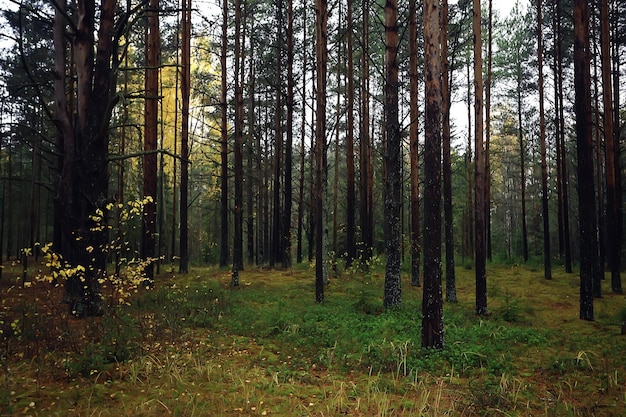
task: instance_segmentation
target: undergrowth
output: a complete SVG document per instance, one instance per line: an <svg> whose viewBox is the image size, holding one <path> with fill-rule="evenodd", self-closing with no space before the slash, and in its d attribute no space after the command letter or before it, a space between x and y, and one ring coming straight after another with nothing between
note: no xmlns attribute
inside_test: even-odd
<svg viewBox="0 0 626 417"><path fill-rule="evenodd" d="M552 283L542 281L538 274L517 265L491 268L490 317L477 317L473 312L472 273L458 268L459 304L445 304L445 348L440 351L421 348L421 290L406 285L402 306L385 312L382 308L382 273L377 269L347 271L331 281L324 304L314 303L312 271L306 267L288 271L242 271L240 288L230 288L228 273L218 270L197 270L193 275L160 277L154 289L139 292L129 304L111 307L104 316L79 321L58 312L58 294L39 283L3 299L0 394L0 416L22 412L33 415L66 415L69 409L80 415L115 415L107 411L113 403L123 414L146 415L375 415L622 415L626 410L626 387L623 379L626 344L618 333L624 296L607 296L602 302L603 315L594 324L577 320L570 276L556 275ZM44 298L48 309L40 307Z"/></svg>

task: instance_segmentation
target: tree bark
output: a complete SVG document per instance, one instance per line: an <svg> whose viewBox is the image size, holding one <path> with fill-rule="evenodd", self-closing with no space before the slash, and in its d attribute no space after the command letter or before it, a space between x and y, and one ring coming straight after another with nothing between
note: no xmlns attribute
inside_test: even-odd
<svg viewBox="0 0 626 417"><path fill-rule="evenodd" d="M439 0L425 0L423 8L425 74L425 137L424 174L425 178L424 205L424 284L422 308L423 317L422 322L422 346L443 349L444 345L441 252L441 112L442 108L441 81L442 64L441 66Z"/></svg>
<svg viewBox="0 0 626 417"><path fill-rule="evenodd" d="M219 263L220 267L227 267L230 258L229 247L229 193L228 188L229 184L228 177L228 142L227 83L227 74L228 24L228 0L223 0L222 11L221 61L221 139L220 144L221 170L220 174L221 194L220 200L221 204L220 217L221 215L220 238L220 258Z"/></svg>
<svg viewBox="0 0 626 417"><path fill-rule="evenodd" d="M417 5L415 0L410 0L409 5L409 72L410 94L410 123L409 127L410 161L410 190L411 212L411 284L414 286L420 286L420 265L421 259L420 226L419 185L419 137L418 120L419 116L418 101L419 80L418 73Z"/></svg>
<svg viewBox="0 0 626 417"><path fill-rule="evenodd" d="M475 99L474 103L475 117L475 203L474 211L475 215L475 264L476 286L476 313L483 316L488 314L487 303L486 271L485 236L485 193L484 189L485 179L485 166L483 142L483 96L481 18L480 0L473 0L474 72Z"/></svg>
<svg viewBox="0 0 626 417"><path fill-rule="evenodd" d="M451 76L448 58L448 0L442 0L441 20L442 18L441 30L442 80L441 84L442 94L442 132L443 164L442 168L443 174L443 192L445 239L446 273L446 300L453 303L457 303L454 249L454 233L452 195L451 148L450 115L451 100L450 99L450 80Z"/></svg>
<svg viewBox="0 0 626 417"><path fill-rule="evenodd" d="M144 136L143 177L143 193L144 203L142 223L142 233L141 256L147 263L144 271L148 284L154 280L154 266L156 234L157 169L157 156L156 152L158 131L158 101L160 44L159 25L159 0L150 0L147 13L148 19L148 27L146 49L145 92L144 127Z"/></svg>
<svg viewBox="0 0 626 417"><path fill-rule="evenodd" d="M399 109L398 102L398 7L397 0L387 0L384 7L385 21L385 107L386 133L385 164L387 172L385 183L384 214L387 233L386 238L386 268L383 303L386 309L401 305L401 220L400 216L401 200L401 138L398 114Z"/></svg>
<svg viewBox="0 0 626 417"><path fill-rule="evenodd" d="M243 270L243 123L244 119L242 74L244 73L243 65L244 53L243 31L241 21L241 0L235 0L235 17L234 21L235 27L234 52L234 88L235 92L234 149L234 217L233 258L231 282L231 286L239 286L239 271Z"/></svg>
<svg viewBox="0 0 626 417"><path fill-rule="evenodd" d="M600 10L601 38L601 56L603 105L605 152L605 172L607 200L607 241L609 267L611 274L611 284L613 293L622 293L620 269L621 257L621 240L619 222L619 206L620 202L617 198L617 177L620 173L620 162L616 155L616 146L614 132L611 65L610 48L609 15L608 0L601 0Z"/></svg>
<svg viewBox="0 0 626 417"><path fill-rule="evenodd" d="M346 202L347 206L346 211L346 249L347 255L346 264L349 268L356 256L356 246L355 203L356 199L355 194L354 129L355 124L354 119L354 107L355 101L354 88L354 43L353 10L353 0L347 0L347 14L346 18L347 34L347 118L346 145L346 183L347 191Z"/></svg>
<svg viewBox="0 0 626 417"><path fill-rule="evenodd" d="M539 74L538 79L540 131L539 136L540 144L542 200L543 237L544 243L544 279L551 279L551 259L550 242L548 192L548 176L546 150L545 116L544 103L544 84L543 67L542 6L542 0L537 0L536 6L537 8L537 46L538 68Z"/></svg>
<svg viewBox="0 0 626 417"><path fill-rule="evenodd" d="M324 244L323 244L325 229L323 206L324 174L324 154L326 150L325 136L326 132L326 99L327 53L327 27L328 23L327 0L316 0L316 89L317 94L316 98L315 161L315 204L316 276L315 285L316 303L324 302Z"/></svg>
<svg viewBox="0 0 626 417"><path fill-rule="evenodd" d="M578 170L579 220L581 257L580 264L580 318L586 320L594 320L593 303L593 282L597 269L597 256L598 250L593 163L593 147L591 111L589 20L589 8L587 0L574 0L574 74L576 130L578 162Z"/></svg>
<svg viewBox="0 0 626 417"><path fill-rule="evenodd" d="M180 191L180 256L179 273L187 273L189 269L188 230L188 176L189 154L189 108L191 80L190 58L191 30L191 13L192 9L191 0L183 0L182 39L182 51L181 94L182 105L181 118L181 168Z"/></svg>

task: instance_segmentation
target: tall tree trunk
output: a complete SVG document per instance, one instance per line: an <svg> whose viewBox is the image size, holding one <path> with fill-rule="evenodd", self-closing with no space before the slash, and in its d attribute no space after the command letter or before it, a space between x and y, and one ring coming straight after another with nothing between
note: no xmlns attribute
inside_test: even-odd
<svg viewBox="0 0 626 417"><path fill-rule="evenodd" d="M550 241L549 218L548 191L548 174L546 152L545 112L544 107L544 86L543 65L542 8L542 0L537 0L537 46L538 68L539 73L538 82L539 99L540 137L541 169L542 201L543 234L544 246L544 279L551 279L551 260Z"/></svg>
<svg viewBox="0 0 626 417"><path fill-rule="evenodd" d="M243 103L243 88L241 76L244 72L243 66L244 46L241 13L241 0L235 0L235 17L234 21L235 27L234 52L234 87L235 92L234 151L234 223L233 250L233 260L231 282L231 286L239 286L239 271L243 269L243 122L244 118Z"/></svg>
<svg viewBox="0 0 626 417"><path fill-rule="evenodd" d="M395 307L401 305L401 276L400 272L401 264L401 187L401 138L399 122L398 87L398 15L398 7L397 0L387 0L384 7L385 21L385 101L386 135L385 164L387 172L385 180L384 215L387 232L386 238L386 269L383 301L385 308Z"/></svg>
<svg viewBox="0 0 626 417"><path fill-rule="evenodd" d="M581 258L580 263L580 318L586 320L594 320L593 303L593 284L594 276L597 272L597 256L598 250L593 163L593 146L591 113L589 19L589 8L587 0L574 0L574 72L575 106L578 166L579 221Z"/></svg>
<svg viewBox="0 0 626 417"><path fill-rule="evenodd" d="M419 131L418 120L419 116L418 101L419 82L418 71L417 7L416 0L409 0L409 73L410 95L410 123L409 127L410 161L410 190L411 212L411 284L414 286L420 286L420 266L421 258L419 198Z"/></svg>
<svg viewBox="0 0 626 417"><path fill-rule="evenodd" d="M154 261L155 255L156 227L157 177L157 157L158 113L160 40L159 27L159 0L150 0L148 8L148 26L147 30L145 84L144 135L143 178L143 194L144 202L142 228L141 258L148 261L144 271L148 284L154 280Z"/></svg>
<svg viewBox="0 0 626 417"><path fill-rule="evenodd" d="M293 126L294 104L294 42L293 23L294 19L293 4L293 0L288 0L287 11L287 86L286 105L287 109L286 126L285 163L284 202L283 219L282 223L283 245L282 265L286 268L291 266L292 262L291 249L292 251L291 235L292 200L293 192L292 176L293 162Z"/></svg>
<svg viewBox="0 0 626 417"><path fill-rule="evenodd" d="M520 156L520 189L521 193L520 197L521 201L522 241L522 255L524 262L527 262L529 258L528 249L528 236L526 214L526 152L524 140L523 118L522 111L522 94L521 63L521 61L517 70L519 75L517 82L517 105L518 127L518 140Z"/></svg>
<svg viewBox="0 0 626 417"><path fill-rule="evenodd" d="M620 175L619 160L616 156L616 146L614 132L611 66L610 47L609 16L608 0L601 0L600 8L602 80L605 151L606 174L607 211L608 259L611 278L612 291L616 293L622 293L620 272L621 250L621 240L619 222L619 208L620 202L617 198L617 176Z"/></svg>
<svg viewBox="0 0 626 417"><path fill-rule="evenodd" d="M485 194L484 190L485 174L485 169L483 141L483 96L481 18L480 0L473 0L474 67L475 103L474 101L475 119L475 205L474 211L475 215L475 264L476 286L476 313L480 315L488 315L487 302L486 271L485 236Z"/></svg>
<svg viewBox="0 0 626 417"><path fill-rule="evenodd" d="M373 241L373 221L371 188L370 184L371 172L370 125L369 59L369 2L366 0L362 0L362 37L361 42L362 46L361 61L361 86L360 149L359 154L360 176L360 195L361 199L360 206L361 234L361 261L365 264L372 257Z"/></svg>
<svg viewBox="0 0 626 417"><path fill-rule="evenodd" d="M556 54L556 85L558 109L557 124L557 146L560 157L558 164L561 168L561 185L562 191L561 212L563 228L563 243L565 259L565 273L572 273L571 237L570 232L569 205L569 181L566 152L565 143L565 122L564 111L563 78L562 27L561 19L562 21L561 1L556 1L556 45L557 49Z"/></svg>
<svg viewBox="0 0 626 417"><path fill-rule="evenodd" d="M486 253L487 259L492 260L491 223L491 188L490 155L491 131L491 96L493 49L493 2L490 0L488 2L488 24L487 69L487 79L485 87L485 208L486 238Z"/></svg>
<svg viewBox="0 0 626 417"><path fill-rule="evenodd" d="M182 51L181 92L182 107L181 118L181 168L180 191L180 257L179 272L183 273L187 273L189 269L188 230L188 177L189 155L189 108L191 80L190 57L192 0L183 0L182 39Z"/></svg>
<svg viewBox="0 0 626 417"><path fill-rule="evenodd" d="M620 45L617 40L618 32L618 20L621 15L618 4L614 1L613 5L614 9L610 13L610 18L613 23L613 44L612 62L613 72L612 70L613 81L612 85L613 89L613 124L615 161L616 183L615 187L617 207L617 222L616 229L620 243L623 235L622 179L621 156L621 151L620 140L621 136L620 115L620 57L619 52ZM622 292L621 278L618 280L612 276L612 288L613 292L618 293ZM616 264L621 266L621 249L618 254L620 259L615 261Z"/></svg>
<svg viewBox="0 0 626 417"><path fill-rule="evenodd" d="M324 252L323 237L325 230L325 225L323 207L324 173L324 154L326 150L325 138L326 130L326 99L327 51L327 0L316 0L316 98L315 161L315 198L316 274L315 286L316 302L320 303L324 301Z"/></svg>
<svg viewBox="0 0 626 417"><path fill-rule="evenodd" d="M220 214L221 218L220 237L220 258L219 263L220 267L225 267L228 265L230 256L229 251L229 224L228 159L228 134L227 79L228 25L228 0L223 0L222 11L221 63L221 145L220 149L221 163L220 181L221 187L221 207Z"/></svg>
<svg viewBox="0 0 626 417"><path fill-rule="evenodd" d="M283 68L282 60L283 42L283 21L282 0L276 0L278 4L276 10L277 15L276 40L276 46L277 50L276 55L275 84L276 92L274 154L273 208L272 233L272 246L270 256L270 268L274 267L276 263L282 263L283 247L282 213L283 203L281 187L283 186L281 182L283 170L283 94L284 94L282 86L283 80L282 74Z"/></svg>
<svg viewBox="0 0 626 417"><path fill-rule="evenodd" d="M305 147L306 127L306 90L305 86L307 81L306 74L308 67L307 57L309 52L304 47L302 52L303 58L302 94L302 113L300 131L301 141L300 170L299 193L298 215L297 234L297 243L296 258L299 265L303 260L303 245L304 213L304 203L305 199L304 194L305 170L306 146ZM303 44L307 45L307 32L305 23L303 30ZM306 23L306 6L303 9L303 22Z"/></svg>
<svg viewBox="0 0 626 417"><path fill-rule="evenodd" d="M443 0L441 12L441 44L442 78L441 82L442 100L442 132L443 164L442 168L443 174L443 192L445 239L446 273L446 300L453 303L457 302L455 269L454 252L454 231L452 197L451 144L450 110L451 106L450 93L451 76L448 58L448 0Z"/></svg>
<svg viewBox="0 0 626 417"><path fill-rule="evenodd" d="M356 245L355 238L356 234L355 215L355 176L354 147L354 107L355 101L354 88L354 51L353 0L347 0L347 14L346 18L347 34L347 119L346 146L346 182L347 192L346 201L347 205L346 212L347 217L346 222L346 249L347 255L346 264L349 268L356 256Z"/></svg>
<svg viewBox="0 0 626 417"><path fill-rule="evenodd" d="M423 7L425 78L425 138L424 173L425 177L424 206L424 284L422 308L423 317L422 322L422 346L443 349L444 345L443 311L441 256L441 122L442 100L441 77L442 70L440 45L441 37L440 31L439 0L425 0Z"/></svg>
<svg viewBox="0 0 626 417"><path fill-rule="evenodd" d="M99 279L106 277L106 254L104 250L108 243L107 228L102 226L105 216L94 217L100 212L105 213L108 205L108 132L112 110L116 102L115 93L116 77L112 65L117 65L117 39L113 37L115 22L116 1L112 0L102 1L98 15L100 22L95 42L95 23L96 9L94 1L80 0L77 9L77 25L73 40L76 66L76 112L73 118L67 109L58 108L59 125L64 131L64 154L63 169L60 175L56 196L63 205L63 231L62 256L72 266L83 266L85 270L70 277L66 282L64 299L70 306L70 313L79 318L102 313ZM55 68L60 69L64 63L57 62ZM64 55L58 51L56 59ZM54 47L61 47L61 43L56 43Z"/></svg>
<svg viewBox="0 0 626 417"><path fill-rule="evenodd" d="M258 188L259 178L254 172L254 160L257 154L260 150L256 145L255 135L258 134L256 126L256 104L255 93L256 89L255 74L254 55L255 49L253 43L255 36L254 30L255 26L254 21L254 14L250 18L251 22L249 26L250 33L249 37L250 41L250 49L248 84L248 98L249 102L248 117L247 154L247 174L249 179L246 183L247 189L247 202L246 206L247 214L247 247L248 263L253 264L255 260L255 207L254 203L255 191L255 184ZM244 15L248 17L247 2L244 2ZM256 212L258 222L259 213ZM242 87L245 81L242 78Z"/></svg>

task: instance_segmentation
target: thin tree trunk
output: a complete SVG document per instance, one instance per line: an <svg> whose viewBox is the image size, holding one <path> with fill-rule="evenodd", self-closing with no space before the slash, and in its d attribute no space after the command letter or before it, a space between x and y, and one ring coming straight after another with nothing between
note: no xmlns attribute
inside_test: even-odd
<svg viewBox="0 0 626 417"><path fill-rule="evenodd" d="M557 118L559 125L559 137L558 135L561 172L562 198L563 234L563 241L565 256L565 273L573 273L572 262L570 226L569 211L569 182L565 142L565 126L564 107L563 84L563 66L562 39L561 6L560 1L557 1L557 9L556 13L557 19L557 25L556 29L557 39L557 63L558 105L559 114Z"/></svg>
<svg viewBox="0 0 626 417"><path fill-rule="evenodd" d="M356 256L356 245L355 238L356 234L355 217L355 174L354 151L354 107L355 101L354 88L354 43L353 10L353 0L347 0L347 14L346 18L347 34L347 119L346 146L346 180L347 194L346 198L347 208L346 212L347 216L346 223L346 249L347 255L346 264L349 268Z"/></svg>
<svg viewBox="0 0 626 417"><path fill-rule="evenodd" d="M493 1L489 0L488 5L488 31L487 74L487 79L485 87L485 204L486 242L486 253L487 259L492 260L491 224L491 181L490 154L491 132L491 95L492 73L492 67L493 55L492 51L493 41Z"/></svg>
<svg viewBox="0 0 626 417"><path fill-rule="evenodd" d="M316 274L315 287L316 303L324 302L324 250L323 237L325 230L323 206L324 174L324 155L326 148L325 140L326 128L326 87L327 65L327 0L316 0L316 115L315 119L316 123L315 134L316 138L315 155L316 164L315 175L315 200L316 234Z"/></svg>
<svg viewBox="0 0 626 417"><path fill-rule="evenodd" d="M243 120L244 116L243 107L243 87L241 81L241 75L244 71L242 63L244 46L241 19L241 0L235 0L235 17L234 21L235 27L234 52L234 87L235 91L234 152L234 223L233 250L233 258L231 282L231 286L239 286L239 271L243 269Z"/></svg>
<svg viewBox="0 0 626 417"><path fill-rule="evenodd" d="M184 8L183 6L182 37L182 57L181 88L182 109L181 116L181 163L180 196L180 258L179 271L186 274L189 270L188 229L188 177L189 155L189 106L191 81L190 60L191 24L191 15L192 7L191 0L183 0Z"/></svg>
<svg viewBox="0 0 626 417"><path fill-rule="evenodd" d="M144 202L142 228L141 258L148 261L144 271L148 284L154 280L154 261L155 256L156 224L157 176L157 156L155 152L157 148L158 126L158 102L160 42L159 27L159 0L150 0L148 15L148 26L146 50L147 64L145 79L145 92L144 139L143 174L143 194Z"/></svg>
<svg viewBox="0 0 626 417"><path fill-rule="evenodd" d="M475 219L475 264L476 286L476 313L483 316L488 314L487 303L486 271L485 240L485 194L484 190L485 178L485 169L483 141L483 93L482 70L481 11L480 0L473 0L473 22L474 44L474 70L475 100L474 104L475 116Z"/></svg>
<svg viewBox="0 0 626 417"><path fill-rule="evenodd" d="M454 249L454 232L452 199L451 144L450 110L451 106L450 93L451 90L449 85L451 76L448 58L448 0L443 0L442 5L441 16L442 22L441 26L442 70L442 80L441 84L442 94L442 132L443 164L442 168L443 174L443 193L444 215L446 267L446 300L453 303L457 303Z"/></svg>
<svg viewBox="0 0 626 417"><path fill-rule="evenodd" d="M587 0L574 0L574 71L575 105L578 166L579 219L581 256L580 265L580 318L586 320L594 320L593 305L593 284L594 276L597 272L597 253L598 249L597 234L593 164L593 148L591 112L589 31L589 9Z"/></svg>
<svg viewBox="0 0 626 417"><path fill-rule="evenodd" d="M617 223L616 227L618 236L617 239L620 243L623 235L622 180L621 155L620 137L621 139L620 112L620 58L619 51L620 45L617 41L618 21L620 15L620 11L616 2L613 3L614 8L611 12L611 20L613 22L613 52L612 56L613 76L613 123L615 162L616 182L615 186L617 207ZM618 280L612 276L612 289L614 293L622 293L621 277L618 282ZM618 252L619 260L615 260L616 265L621 266L621 250Z"/></svg>
<svg viewBox="0 0 626 417"><path fill-rule="evenodd" d="M246 181L247 189L247 203L246 207L247 213L247 248L248 262L251 266L255 260L255 216L254 193L255 184L259 185L259 177L253 172L254 168L253 163L255 157L260 150L256 145L255 136L257 134L256 121L256 108L255 89L256 91L254 56L255 49L253 43L255 37L254 30L254 15L252 15L250 26L250 60L248 82L248 98L249 102L248 115L247 156L247 169L248 181ZM244 15L248 17L247 2L244 2ZM245 81L242 78L242 87ZM257 223L259 214L257 211Z"/></svg>
<svg viewBox="0 0 626 417"><path fill-rule="evenodd" d="M282 61L283 39L283 23L282 0L277 0L278 3L276 11L277 15L276 62L275 86L276 90L275 124L274 155L273 207L272 234L272 245L270 256L270 268L274 267L276 263L282 263L283 247L282 213L283 203L281 187L282 188L281 182L283 170L283 93L282 84L283 80L282 75L283 66Z"/></svg>
<svg viewBox="0 0 626 417"><path fill-rule="evenodd" d="M517 81L517 105L518 127L518 140L520 156L520 189L521 193L520 197L521 201L522 241L522 255L524 262L527 262L529 258L528 249L528 236L526 214L526 171L524 133L522 115L521 70L520 66L517 71L520 76Z"/></svg>
<svg viewBox="0 0 626 417"><path fill-rule="evenodd" d="M303 57L302 96L302 113L300 130L301 142L299 194L298 214L297 235L297 251L296 258L299 265L303 260L303 250L304 206L304 192L306 147L305 148L306 126L306 72L308 67L307 56L308 58L308 53L304 47L302 53ZM303 44L307 44L307 36L306 23L303 29ZM303 22L307 23L306 16L306 6L303 9Z"/></svg>
<svg viewBox="0 0 626 417"><path fill-rule="evenodd" d="M220 214L221 218L220 235L220 259L219 263L220 267L225 267L228 265L230 256L229 251L229 228L228 165L228 144L227 81L227 74L228 24L228 0L223 0L222 13L221 63L221 146L220 150L221 162L220 182L221 186L221 210Z"/></svg>
<svg viewBox="0 0 626 417"><path fill-rule="evenodd" d="M387 0L384 7L385 21L385 94L386 140L385 157L385 165L387 172L385 180L384 214L386 229L386 268L383 303L386 309L401 305L401 276L400 272L401 264L401 180L401 138L399 122L398 87L399 78L398 73L398 7L397 0ZM433 73L432 77L439 76Z"/></svg>
<svg viewBox="0 0 626 417"><path fill-rule="evenodd" d="M416 0L410 0L409 5L409 72L410 94L410 124L409 128L410 158L410 190L411 212L411 284L414 286L420 286L420 266L421 258L419 198L419 131L418 120L419 116L418 101L419 82L418 71L417 7Z"/></svg>
<svg viewBox="0 0 626 417"><path fill-rule="evenodd" d="M600 6L602 80L605 151L606 175L607 211L608 259L611 276L612 292L617 293L622 293L620 272L621 250L621 240L619 222L619 207L620 202L617 198L617 177L620 172L619 161L616 156L616 146L614 132L611 66L610 47L609 16L608 0L601 0Z"/></svg>
<svg viewBox="0 0 626 417"><path fill-rule="evenodd" d="M292 200L293 192L292 176L293 162L293 125L294 103L294 42L293 23L294 19L293 4L293 0L288 0L287 13L287 86L286 105L287 109L286 128L285 161L284 202L282 233L283 233L283 242L282 247L283 251L282 260L282 264L284 268L290 267L292 263L291 249L292 251L291 236Z"/></svg>
<svg viewBox="0 0 626 417"><path fill-rule="evenodd" d="M542 7L542 0L537 0L537 35L538 33L537 48L538 65L539 75L538 80L539 102L540 134L541 172L542 196L542 209L543 229L544 251L544 279L552 279L551 270L550 233L549 229L548 178L546 151L545 117L544 102L544 85L543 66Z"/></svg>
<svg viewBox="0 0 626 417"><path fill-rule="evenodd" d="M361 78L361 127L359 160L360 168L360 195L361 199L360 206L361 234L361 260L364 265L372 257L373 235L373 220L371 208L372 197L370 194L371 163L370 150L370 108L369 85L369 4L368 0L362 0L362 29Z"/></svg>

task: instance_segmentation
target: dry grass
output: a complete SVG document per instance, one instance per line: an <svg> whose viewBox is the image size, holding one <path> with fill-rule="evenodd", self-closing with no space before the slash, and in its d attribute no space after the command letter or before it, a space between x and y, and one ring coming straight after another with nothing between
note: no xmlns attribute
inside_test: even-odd
<svg viewBox="0 0 626 417"><path fill-rule="evenodd" d="M473 271L458 269L458 305L446 305L448 350L460 349L460 356L429 356L419 349L419 327L406 334L398 334L396 320L404 320L402 312L391 316L375 307L382 298L382 273L376 271L367 277L346 272L331 282L324 307L314 305L313 271L304 267L286 271L247 270L241 273L241 288L229 289L229 273L213 269L197 269L187 277L166 276L156 282L163 292L143 295L125 315L76 321L67 317L58 302L59 290L36 285L23 289L14 282L20 271L5 270L2 281L2 371L0 375L0 415L63 416L259 416L626 416L626 339L619 335L618 311L626 306L625 296L609 294L596 302L596 322L579 321L577 277L555 271L552 282L524 266L488 266L490 317L483 320L474 316ZM381 340L372 340L370 346L361 346L355 329L347 329L333 340L310 344L308 311L315 311L319 326L335 324L330 318L363 307L359 317L365 324L380 326ZM89 348L103 345L129 348L127 356L101 363L93 359L103 352ZM421 290L411 287L406 279L403 308L418 315ZM469 328L478 330L488 325L493 337L479 342L453 339ZM510 349L501 350L495 341L514 332L546 335L536 342L499 341Z"/></svg>

